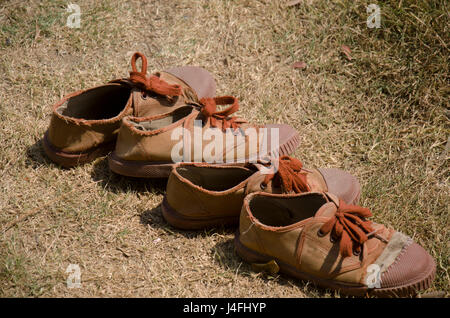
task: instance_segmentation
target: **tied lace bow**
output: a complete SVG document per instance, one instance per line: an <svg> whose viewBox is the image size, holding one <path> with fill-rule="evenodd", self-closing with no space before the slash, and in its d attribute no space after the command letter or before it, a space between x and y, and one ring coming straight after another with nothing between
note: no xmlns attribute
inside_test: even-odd
<svg viewBox="0 0 450 318"><path fill-rule="evenodd" d="M210 120L211 127L218 127L218 122L221 121L222 123L222 131L228 128L232 128L234 130L238 129L239 125L236 121L236 117L228 117L232 114L236 112L239 108L239 106L237 98L232 96L221 96L223 97L207 98L203 98L199 101L202 105L200 112L205 118ZM231 105L231 106L221 111L217 111L217 105Z"/></svg>
<svg viewBox="0 0 450 318"><path fill-rule="evenodd" d="M273 180L275 186L281 186L283 193L295 192L296 193L309 192L310 188L307 182L306 175L303 173L301 173L303 166L302 162L298 159L287 156L283 156L279 158L278 165L278 171L273 174L267 174L261 185L267 186L269 181Z"/></svg>
<svg viewBox="0 0 450 318"><path fill-rule="evenodd" d="M149 77L146 76L147 70L147 58L141 53L137 52L133 54L131 61L132 70L130 74L129 80L138 87L146 91L152 91L160 95L173 96L180 96L182 93L182 89L180 85L174 84L170 84L156 76L152 75ZM140 72L138 72L136 66L136 62L139 57L142 61L142 67Z"/></svg>
<svg viewBox="0 0 450 318"><path fill-rule="evenodd" d="M354 205L350 205L341 200L340 199L339 207L334 217L330 218L327 222L323 224L319 231L320 235L325 235L331 232L331 237L336 240L340 240L340 252L343 257L349 256L353 253L358 256L361 251L361 247L369 238L371 236L375 234L371 226L371 222L364 219L373 215L369 209Z"/></svg>

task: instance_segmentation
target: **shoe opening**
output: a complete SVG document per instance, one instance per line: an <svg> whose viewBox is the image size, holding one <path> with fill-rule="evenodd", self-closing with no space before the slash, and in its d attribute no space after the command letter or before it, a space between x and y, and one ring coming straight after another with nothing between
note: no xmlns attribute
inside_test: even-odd
<svg viewBox="0 0 450 318"><path fill-rule="evenodd" d="M250 202L250 209L253 216L261 223L267 226L278 227L284 227L301 221L314 216L321 206L327 203L325 196L319 193L308 193L308 194L291 197L277 197L261 195L254 196Z"/></svg>
<svg viewBox="0 0 450 318"><path fill-rule="evenodd" d="M216 167L183 166L182 166L177 168L177 172L195 185L201 187L206 190L213 191L225 191L234 187L248 179L254 172L256 172L244 167L228 167L224 168Z"/></svg>
<svg viewBox="0 0 450 318"><path fill-rule="evenodd" d="M106 85L94 89L88 90L71 98L60 107L57 110L61 115L78 119L93 120L101 120L113 118L120 114L124 109L130 96L130 88L124 86L112 85Z"/></svg>

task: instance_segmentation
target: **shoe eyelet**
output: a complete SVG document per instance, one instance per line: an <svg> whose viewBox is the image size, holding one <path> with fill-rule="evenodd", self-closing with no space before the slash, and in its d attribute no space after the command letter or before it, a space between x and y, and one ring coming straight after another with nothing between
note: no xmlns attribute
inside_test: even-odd
<svg viewBox="0 0 450 318"><path fill-rule="evenodd" d="M262 184L261 182L260 187L262 190L266 190L267 189L267 185L263 183Z"/></svg>
<svg viewBox="0 0 450 318"><path fill-rule="evenodd" d="M320 229L317 231L317 235L320 237L326 236L325 235Z"/></svg>
<svg viewBox="0 0 450 318"><path fill-rule="evenodd" d="M142 99L146 100L147 98L147 94L144 92L142 92L141 97Z"/></svg>
<svg viewBox="0 0 450 318"><path fill-rule="evenodd" d="M337 239L332 235L330 235L330 242L332 243L336 243L337 241Z"/></svg>
<svg viewBox="0 0 450 318"><path fill-rule="evenodd" d="M359 251L353 250L353 255L356 256L360 256L361 252L362 251Z"/></svg>

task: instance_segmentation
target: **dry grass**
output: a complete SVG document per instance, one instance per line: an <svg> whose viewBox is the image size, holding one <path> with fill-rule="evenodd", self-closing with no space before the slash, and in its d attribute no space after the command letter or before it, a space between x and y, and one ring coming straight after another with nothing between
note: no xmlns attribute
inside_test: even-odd
<svg viewBox="0 0 450 318"><path fill-rule="evenodd" d="M281 1L206 1L76 1L82 9L81 29L71 29L65 26L67 1L0 1L0 121L0 179L0 296L52 296L236 297L331 297L336 295L284 277L271 277L255 273L233 253L233 230L182 232L169 227L161 217L159 206L165 190L165 180L150 181L125 178L110 173L104 158L85 166L67 170L60 169L45 158L39 141L49 122L51 105L65 94L128 75L130 53L140 51L147 55L154 71L172 65L190 64L203 66L216 76L219 94L234 94L241 99L241 115L254 122L286 122L298 129L303 142L296 153L308 166L342 167L358 177L363 187L362 204L372 208L375 220L392 226L410 235L427 249L437 261L437 278L431 291L443 290L449 296L450 237L449 232L449 103L449 13L446 0L386 1L381 3L382 23L380 30L366 28L366 3L349 1L305 1L289 9ZM82 274L82 289L67 289L65 270L70 263L80 264ZM3 233L5 226L31 210L38 212ZM339 51L342 44L352 48L351 62ZM306 61L307 69L295 70L290 66L297 61Z"/></svg>

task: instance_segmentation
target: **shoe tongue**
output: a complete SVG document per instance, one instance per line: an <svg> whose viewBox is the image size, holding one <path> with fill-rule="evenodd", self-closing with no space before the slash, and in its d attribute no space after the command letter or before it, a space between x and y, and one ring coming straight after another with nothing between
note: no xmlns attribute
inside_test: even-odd
<svg viewBox="0 0 450 318"><path fill-rule="evenodd" d="M325 204L316 212L316 213L314 217L316 218L320 217L324 217L329 218L334 216L337 210L337 208L334 202L329 202Z"/></svg>
<svg viewBox="0 0 450 318"><path fill-rule="evenodd" d="M173 110L169 107L164 107L158 99L159 98L165 98L163 97L157 97L156 94L146 93L135 88L132 92L133 104L134 112L134 116L139 117L143 117L150 116L155 114L155 110L161 108L167 108L166 112Z"/></svg>
<svg viewBox="0 0 450 318"><path fill-rule="evenodd" d="M261 192L281 194L282 193L282 189L278 187L272 187L272 181L269 181L266 186L261 186L264 180L266 175L264 172L271 172L267 168L260 164L248 164L248 168L257 170L248 180L246 188L246 194L254 192Z"/></svg>

